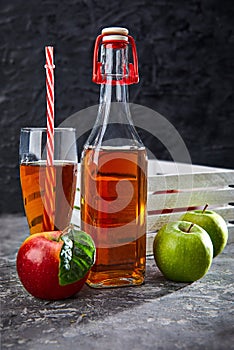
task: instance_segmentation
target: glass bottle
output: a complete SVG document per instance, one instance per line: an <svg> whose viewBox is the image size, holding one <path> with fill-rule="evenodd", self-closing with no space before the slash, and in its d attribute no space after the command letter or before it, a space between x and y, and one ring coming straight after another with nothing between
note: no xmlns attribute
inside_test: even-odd
<svg viewBox="0 0 234 350"><path fill-rule="evenodd" d="M90 272L87 282L91 287L100 288L133 285L141 285L144 281L146 258L146 209L147 187L147 157L145 148L133 124L128 103L128 85L139 81L138 75L137 58L135 43L132 37L128 35L128 30L124 28L105 28L97 38L94 53L93 81L100 84L100 102L96 122L84 147L81 160L81 228L91 235L96 245L96 261ZM134 64L128 62L128 49L131 43ZM98 62L99 44L101 44L100 57L100 62Z"/></svg>

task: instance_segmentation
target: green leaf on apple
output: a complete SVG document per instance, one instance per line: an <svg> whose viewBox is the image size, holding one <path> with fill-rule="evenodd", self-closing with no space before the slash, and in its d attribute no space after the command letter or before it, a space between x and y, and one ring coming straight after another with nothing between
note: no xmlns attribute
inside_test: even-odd
<svg viewBox="0 0 234 350"><path fill-rule="evenodd" d="M60 255L59 278L59 283L61 286L73 283L85 277L88 272L94 263L95 259L95 245L92 239L88 234L83 231L77 230L75 228L71 228L67 234L60 236L64 243L61 250Z"/></svg>

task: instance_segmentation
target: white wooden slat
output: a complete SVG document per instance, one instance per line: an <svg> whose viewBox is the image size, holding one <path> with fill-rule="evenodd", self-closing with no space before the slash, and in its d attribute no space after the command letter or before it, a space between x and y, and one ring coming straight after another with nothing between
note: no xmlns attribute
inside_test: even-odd
<svg viewBox="0 0 234 350"><path fill-rule="evenodd" d="M150 233L147 233L146 238L146 255L152 255L153 253L153 245L154 239L157 233L158 232L154 232Z"/></svg>
<svg viewBox="0 0 234 350"><path fill-rule="evenodd" d="M228 234L229 232L228 240L228 244L230 243L234 243L234 226L233 224L229 224L228 227Z"/></svg>
<svg viewBox="0 0 234 350"><path fill-rule="evenodd" d="M148 255L152 255L153 253L153 242L155 237L157 233L158 232L149 232L151 233L147 233L146 238L146 254ZM228 226L228 233L229 233L227 245L228 244L234 243L234 225L230 224Z"/></svg>
<svg viewBox="0 0 234 350"><path fill-rule="evenodd" d="M180 208L192 206L202 206L206 204L212 205L219 204L217 205L227 204L234 201L234 188L223 188L225 189L211 190L204 190L206 191L199 190L184 192L173 193L153 194L148 194L148 202L147 206L149 211L157 210L167 208Z"/></svg>
<svg viewBox="0 0 234 350"><path fill-rule="evenodd" d="M193 164L170 161L157 160L153 159L149 159L148 162L148 175L153 175L157 173L166 174L179 174L177 173L184 174L195 173L214 172L233 171L233 169L229 169L213 167L201 165Z"/></svg>
<svg viewBox="0 0 234 350"><path fill-rule="evenodd" d="M165 224L170 221L176 221L185 213L183 212L173 212L175 213L164 214L152 215L148 215L147 220L147 231L155 231L159 229ZM234 221L234 206L227 206L223 207L218 207L212 210L219 214L227 221L231 220Z"/></svg>
<svg viewBox="0 0 234 350"><path fill-rule="evenodd" d="M212 172L200 173L186 174L168 175L170 174L149 176L148 179L148 192L152 192L156 191L178 189L182 189L216 187L222 187L230 185L234 185L234 171L222 171L218 172Z"/></svg>
<svg viewBox="0 0 234 350"><path fill-rule="evenodd" d="M177 221L182 216L184 212L178 212L176 213L164 214L158 215L148 216L147 221L147 231L154 231L159 229L165 224L170 221ZM216 209L215 210L216 212L220 212L220 213L226 221L230 220L234 220L234 209L230 209L229 215L225 217L225 214Z"/></svg>

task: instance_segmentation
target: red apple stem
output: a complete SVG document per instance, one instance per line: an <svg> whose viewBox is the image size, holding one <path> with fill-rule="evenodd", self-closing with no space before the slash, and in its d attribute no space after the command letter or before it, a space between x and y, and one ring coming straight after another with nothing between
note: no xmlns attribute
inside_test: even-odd
<svg viewBox="0 0 234 350"><path fill-rule="evenodd" d="M192 222L187 231L188 234L194 225L194 222L193 224Z"/></svg>
<svg viewBox="0 0 234 350"><path fill-rule="evenodd" d="M203 209L202 214L205 212L208 206L207 202L205 206Z"/></svg>
<svg viewBox="0 0 234 350"><path fill-rule="evenodd" d="M70 224L60 233L62 234L58 237L60 238L65 235L69 233L70 230L74 228L74 225Z"/></svg>

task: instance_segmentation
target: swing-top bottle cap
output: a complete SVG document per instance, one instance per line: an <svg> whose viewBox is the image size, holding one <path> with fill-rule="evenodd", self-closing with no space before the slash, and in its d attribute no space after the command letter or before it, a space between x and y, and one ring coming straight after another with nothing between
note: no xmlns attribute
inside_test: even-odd
<svg viewBox="0 0 234 350"><path fill-rule="evenodd" d="M121 40L128 41L128 33L129 33L128 29L121 27L107 27L102 30L102 35L104 35L102 39L103 43L105 41L110 41Z"/></svg>
<svg viewBox="0 0 234 350"><path fill-rule="evenodd" d="M123 65L124 74L121 80L119 78L118 80L112 79L111 84L114 85L117 81L119 85L123 84L128 85L138 83L139 79L138 70L138 61L136 47L135 42L132 36L128 35L128 29L120 27L108 27L103 29L101 34L96 39L94 50L93 65L93 76L92 81L98 84L105 84L110 83L107 78L107 76L103 73L104 63L99 61L99 48L103 42L103 50L109 49L125 49L128 44L132 51L133 63L130 63ZM110 48L108 46L110 43Z"/></svg>

